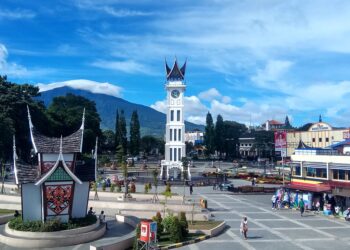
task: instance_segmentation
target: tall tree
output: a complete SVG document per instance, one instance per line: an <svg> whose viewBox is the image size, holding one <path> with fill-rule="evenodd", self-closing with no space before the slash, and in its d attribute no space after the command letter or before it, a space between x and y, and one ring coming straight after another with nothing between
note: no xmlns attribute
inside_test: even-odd
<svg viewBox="0 0 350 250"><path fill-rule="evenodd" d="M114 152L115 148L115 133L111 130L104 130L102 134L102 137L101 150L105 152L107 151L112 152Z"/></svg>
<svg viewBox="0 0 350 250"><path fill-rule="evenodd" d="M140 132L140 125L137 112L135 109L132 114L130 124L130 148L129 146L130 154L133 155L138 155L140 150L140 143L141 139Z"/></svg>
<svg viewBox="0 0 350 250"><path fill-rule="evenodd" d="M224 125L225 129L224 130L225 132L224 139L225 137L224 150L226 157L226 159L231 159L235 158L239 156L239 139L241 135L247 131L247 127L243 124L233 121L224 121Z"/></svg>
<svg viewBox="0 0 350 250"><path fill-rule="evenodd" d="M47 111L48 115L54 123L54 136L58 137L62 135L65 136L69 135L74 132L80 127L82 120L82 115L85 107L85 116L84 135L83 152L90 153L93 148L94 150L96 137L101 137L102 133L100 129L100 122L101 120L97 111L95 102L89 100L81 96L71 94L67 94L66 96L55 97L52 102Z"/></svg>
<svg viewBox="0 0 350 250"><path fill-rule="evenodd" d="M208 111L206 118L206 123L204 139L204 144L206 147L206 154L209 155L214 153L215 149L215 140L214 142L215 134L213 120L211 115Z"/></svg>
<svg viewBox="0 0 350 250"><path fill-rule="evenodd" d="M116 112L115 127L115 141L114 143L116 148L119 145L120 141L119 125L119 111L117 108Z"/></svg>
<svg viewBox="0 0 350 250"><path fill-rule="evenodd" d="M293 128L292 127L290 123L289 118L290 117L286 116L285 121L284 128L289 129Z"/></svg>
<svg viewBox="0 0 350 250"><path fill-rule="evenodd" d="M255 136L255 141L251 149L251 151L253 151L257 150L259 158L260 157L272 157L274 154L274 132L272 131L256 131Z"/></svg>
<svg viewBox="0 0 350 250"><path fill-rule="evenodd" d="M6 129L2 133L8 132L7 128L11 128L11 133L16 133L17 150L19 157L23 160L29 161L30 157L30 152L31 146L30 141L27 110L27 106L29 107L34 125L37 129L43 133L48 134L51 132L50 123L45 113L45 107L42 103L35 100L34 97L39 96L39 88L28 84L18 84L8 81L6 76L0 76L0 114L2 114L1 120L3 120L3 125ZM0 136L0 141L4 145L12 145L12 143L9 144L5 143L7 136L4 137ZM12 138L12 134L8 135ZM6 158L8 157L6 152Z"/></svg>
<svg viewBox="0 0 350 250"><path fill-rule="evenodd" d="M120 113L119 113L118 109L117 112L116 118L118 119L116 121L115 142L116 140L115 145L118 152L118 148L120 145L123 149L123 152L126 156L127 152L127 143L128 145L127 136L126 121L125 119L124 110L121 110Z"/></svg>
<svg viewBox="0 0 350 250"><path fill-rule="evenodd" d="M221 159L222 153L224 151L225 135L225 131L224 122L222 117L220 114L217 116L217 120L215 126L215 147Z"/></svg>

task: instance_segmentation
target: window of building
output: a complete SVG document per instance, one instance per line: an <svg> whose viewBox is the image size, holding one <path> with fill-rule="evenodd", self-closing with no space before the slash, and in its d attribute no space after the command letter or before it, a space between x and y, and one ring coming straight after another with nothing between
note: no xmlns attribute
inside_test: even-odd
<svg viewBox="0 0 350 250"><path fill-rule="evenodd" d="M322 138L319 138L319 142L321 143L322 142Z"/></svg>
<svg viewBox="0 0 350 250"><path fill-rule="evenodd" d="M178 157L180 161L181 159L181 148L178 148Z"/></svg>
<svg viewBox="0 0 350 250"><path fill-rule="evenodd" d="M174 110L171 110L170 113L170 121L174 121Z"/></svg>
<svg viewBox="0 0 350 250"><path fill-rule="evenodd" d="M177 161L177 151L175 147L174 150L174 161Z"/></svg>
<svg viewBox="0 0 350 250"><path fill-rule="evenodd" d="M333 172L333 179L338 180L346 180L346 175L348 175L348 171L344 170L339 170L335 169L331 172Z"/></svg>
<svg viewBox="0 0 350 250"><path fill-rule="evenodd" d="M307 175L308 177L323 178L327 178L327 170L324 168L314 168L308 167L307 170Z"/></svg>
<svg viewBox="0 0 350 250"><path fill-rule="evenodd" d="M248 144L249 148L251 145L252 144Z"/></svg>
<svg viewBox="0 0 350 250"><path fill-rule="evenodd" d="M315 138L312 138L312 142L315 142L316 141Z"/></svg>
<svg viewBox="0 0 350 250"><path fill-rule="evenodd" d="M177 135L176 132L177 134L177 129L174 129L174 141L178 140L177 139Z"/></svg>
<svg viewBox="0 0 350 250"><path fill-rule="evenodd" d="M325 141L328 142L329 142L329 138L326 138Z"/></svg>
<svg viewBox="0 0 350 250"><path fill-rule="evenodd" d="M181 114L179 109L178 111L177 109L177 121L180 121L180 114Z"/></svg>
<svg viewBox="0 0 350 250"><path fill-rule="evenodd" d="M172 141L172 136L173 138L172 134L173 136L173 131L174 130L170 129L170 141Z"/></svg>
<svg viewBox="0 0 350 250"><path fill-rule="evenodd" d="M296 166L293 168L294 172L293 170L293 175L300 176L301 174L301 167L300 166Z"/></svg>
<svg viewBox="0 0 350 250"><path fill-rule="evenodd" d="M246 147L248 144L245 144Z"/></svg>
<svg viewBox="0 0 350 250"><path fill-rule="evenodd" d="M170 149L170 161L172 161L173 160L172 149L171 147Z"/></svg>
<svg viewBox="0 0 350 250"><path fill-rule="evenodd" d="M338 170L334 170L336 169L332 170L333 175L333 179L339 179L339 174Z"/></svg>
<svg viewBox="0 0 350 250"><path fill-rule="evenodd" d="M178 140L181 141L181 129L179 129L178 132Z"/></svg>

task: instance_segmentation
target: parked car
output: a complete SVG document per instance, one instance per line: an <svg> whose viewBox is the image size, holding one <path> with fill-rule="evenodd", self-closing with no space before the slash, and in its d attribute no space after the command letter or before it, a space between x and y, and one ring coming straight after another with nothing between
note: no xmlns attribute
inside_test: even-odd
<svg viewBox="0 0 350 250"><path fill-rule="evenodd" d="M230 183L221 183L219 186L220 190L223 191L233 191L234 189L234 185Z"/></svg>

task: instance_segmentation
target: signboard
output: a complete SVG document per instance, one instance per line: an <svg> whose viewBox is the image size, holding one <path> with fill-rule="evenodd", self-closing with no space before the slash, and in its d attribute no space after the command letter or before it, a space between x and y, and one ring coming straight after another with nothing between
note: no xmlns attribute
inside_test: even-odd
<svg viewBox="0 0 350 250"><path fill-rule="evenodd" d="M332 130L332 127L326 123L316 123L312 125L309 129L309 131L317 132L318 131L323 131Z"/></svg>
<svg viewBox="0 0 350 250"><path fill-rule="evenodd" d="M284 131L276 131L274 134L275 148L275 152L276 156L281 156L286 157L287 155L287 133Z"/></svg>
<svg viewBox="0 0 350 250"><path fill-rule="evenodd" d="M343 139L350 139L350 130L348 131L343 132Z"/></svg>

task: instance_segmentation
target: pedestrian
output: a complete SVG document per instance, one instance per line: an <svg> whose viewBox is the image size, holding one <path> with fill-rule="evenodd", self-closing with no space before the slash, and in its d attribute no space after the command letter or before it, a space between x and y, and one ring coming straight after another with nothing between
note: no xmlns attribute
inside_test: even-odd
<svg viewBox="0 0 350 250"><path fill-rule="evenodd" d="M273 211L275 209L276 195L274 194L271 199L272 205L272 206Z"/></svg>
<svg viewBox="0 0 350 250"><path fill-rule="evenodd" d="M90 207L89 211L88 211L87 215L90 216L94 215L96 213L93 211L93 207Z"/></svg>
<svg viewBox="0 0 350 250"><path fill-rule="evenodd" d="M305 206L304 202L302 198L300 198L299 207L301 216L303 216L304 211L305 207Z"/></svg>
<svg viewBox="0 0 350 250"><path fill-rule="evenodd" d="M216 184L214 182L213 189L214 190L216 190Z"/></svg>
<svg viewBox="0 0 350 250"><path fill-rule="evenodd" d="M243 218L240 225L240 231L242 235L243 235L246 240L247 240L248 224L248 222L247 217L243 217Z"/></svg>
<svg viewBox="0 0 350 250"><path fill-rule="evenodd" d="M102 210L99 216L100 224L105 224L106 226L107 231L108 229L108 225L106 221L104 211Z"/></svg>
<svg viewBox="0 0 350 250"><path fill-rule="evenodd" d="M350 221L350 206L349 209L348 207L346 211L344 211L344 217L346 221Z"/></svg>
<svg viewBox="0 0 350 250"><path fill-rule="evenodd" d="M193 184L191 182L190 187L190 195L192 195L193 191Z"/></svg>
<svg viewBox="0 0 350 250"><path fill-rule="evenodd" d="M19 210L15 210L14 217L16 218L20 216L19 212L17 211Z"/></svg>
<svg viewBox="0 0 350 250"><path fill-rule="evenodd" d="M316 213L318 214L320 211L320 201L317 201L315 205Z"/></svg>

